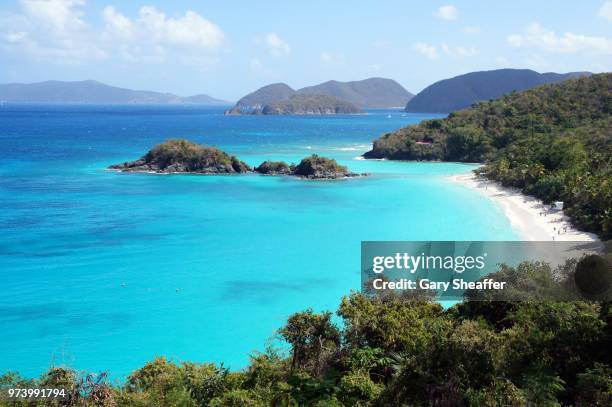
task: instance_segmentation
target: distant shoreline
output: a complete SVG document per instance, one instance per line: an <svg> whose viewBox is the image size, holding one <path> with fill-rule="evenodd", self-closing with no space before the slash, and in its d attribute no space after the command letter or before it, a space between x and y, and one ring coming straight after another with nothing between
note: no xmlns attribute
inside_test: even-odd
<svg viewBox="0 0 612 407"><path fill-rule="evenodd" d="M578 231L571 223L568 217L561 211L552 211L537 198L525 195L518 189L504 187L493 181L487 180L470 173L452 176L449 177L450 181L476 190L496 203L504 212L510 221L512 226L521 236L524 240L531 241L600 241L596 234Z"/></svg>

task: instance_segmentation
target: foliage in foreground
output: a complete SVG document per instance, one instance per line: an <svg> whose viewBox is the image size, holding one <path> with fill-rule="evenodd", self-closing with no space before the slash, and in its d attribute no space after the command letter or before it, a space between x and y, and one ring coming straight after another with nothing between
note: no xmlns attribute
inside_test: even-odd
<svg viewBox="0 0 612 407"><path fill-rule="evenodd" d="M374 142L373 150L367 153L365 157L411 160L436 160L470 162L481 162L486 164L481 170L482 174L507 186L517 187L547 203L564 200L566 212L580 229L598 233L606 240L612 237L612 73L605 73L544 86L523 92L509 94L497 100L475 104L472 108L451 113L448 118L430 120L386 134Z"/></svg>
<svg viewBox="0 0 612 407"><path fill-rule="evenodd" d="M612 372L610 354L612 347L612 311L609 303L565 302L509 302L467 301L445 310L435 302L411 299L398 295L379 297L353 293L343 299L336 313L342 323L335 323L330 312L317 313L310 310L293 314L279 331L279 336L291 346L286 355L273 348L253 355L249 365L242 371L232 372L222 366L208 363L172 362L162 357L155 359L130 375L124 385L110 385L103 376L82 378L67 368L53 368L37 380L26 380L11 372L0 377L0 386L66 386L69 390L70 400L55 405L86 406L339 406L612 406ZM505 268L502 273L524 273L544 276L541 288L533 291L533 299L559 282L559 272L542 263L523 263L516 269Z"/></svg>

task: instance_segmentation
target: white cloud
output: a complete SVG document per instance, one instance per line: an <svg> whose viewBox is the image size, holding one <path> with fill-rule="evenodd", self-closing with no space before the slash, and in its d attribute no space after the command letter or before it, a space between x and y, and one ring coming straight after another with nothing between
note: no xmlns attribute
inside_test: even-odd
<svg viewBox="0 0 612 407"><path fill-rule="evenodd" d="M184 16L177 18L168 18L164 13L159 11L154 6L145 6L140 9L138 23L146 32L146 34L162 43L198 48L215 49L221 45L224 39L224 35L220 28L215 24L205 19L195 12L191 11L187 11Z"/></svg>
<svg viewBox="0 0 612 407"><path fill-rule="evenodd" d="M599 11L598 15L608 21L612 22L612 1L605 1L599 10Z"/></svg>
<svg viewBox="0 0 612 407"><path fill-rule="evenodd" d="M289 55L291 50L289 44L276 34L277 33L272 32L265 35L264 40L265 43L268 48L269 53L273 56L277 57Z"/></svg>
<svg viewBox="0 0 612 407"><path fill-rule="evenodd" d="M105 21L107 30L125 38L132 38L134 34L134 25L131 20L122 14L118 12L112 6L108 6L104 8L102 15L103 15L103 20Z"/></svg>
<svg viewBox="0 0 612 407"><path fill-rule="evenodd" d="M436 47L432 45L420 42L415 44L414 48L420 53L430 59L437 59L438 57L438 53Z"/></svg>
<svg viewBox="0 0 612 407"><path fill-rule="evenodd" d="M457 8L453 5L446 5L439 7L437 11L433 13L434 16L439 19L448 21L455 20L458 18L458 12Z"/></svg>
<svg viewBox="0 0 612 407"><path fill-rule="evenodd" d="M507 37L507 42L512 46L516 48L536 48L553 53L563 53L572 54L576 53L595 54L612 54L612 39L598 36L590 36L568 32L558 36L554 31L545 29L537 23L532 23L526 28L522 34L514 34Z"/></svg>
<svg viewBox="0 0 612 407"><path fill-rule="evenodd" d="M72 30L86 27L85 22L81 19L82 13L80 7L84 6L85 0L21 0L20 3L25 13L38 23L49 26L58 31Z"/></svg>
<svg viewBox="0 0 612 407"><path fill-rule="evenodd" d="M162 12L151 6L145 6L140 9L137 17L132 19L123 14L112 6L105 7L101 14L102 25L88 25L83 18L84 0L21 0L21 11L0 22L0 47L7 52L22 53L34 59L42 59L56 63L80 63L98 59L118 58L126 62L143 62L160 63L168 61L201 66L215 63L214 53L221 49L224 43L224 33L217 25L191 10L178 17L168 17Z"/></svg>
<svg viewBox="0 0 612 407"><path fill-rule="evenodd" d="M35 59L51 61L55 63L70 64L79 63L84 60L96 60L108 57L108 52L95 41L88 26L82 18L84 0L20 0L21 13L6 14L0 21L0 48L3 52L24 54Z"/></svg>

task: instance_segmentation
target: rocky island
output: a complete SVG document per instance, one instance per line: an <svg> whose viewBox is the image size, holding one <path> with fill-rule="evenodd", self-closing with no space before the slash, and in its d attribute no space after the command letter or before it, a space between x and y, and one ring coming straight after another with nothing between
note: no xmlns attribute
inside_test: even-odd
<svg viewBox="0 0 612 407"><path fill-rule="evenodd" d="M343 114L353 114L362 113L362 110L351 103L331 96L316 94L296 94L285 100L272 103L264 106L260 109L256 109L251 112L252 114L275 115L320 115Z"/></svg>
<svg viewBox="0 0 612 407"><path fill-rule="evenodd" d="M125 172L183 173L212 174L229 174L250 172L252 168L247 164L232 156L214 147L201 145L182 139L176 139L167 141L152 148L146 155L135 161L112 165L108 168Z"/></svg>
<svg viewBox="0 0 612 407"><path fill-rule="evenodd" d="M200 145L184 139L174 139L155 146L146 154L138 160L112 165L108 169L124 172L138 172L171 174L175 173L198 174L234 174L254 172L266 175L287 175L310 179L335 179L353 177L367 174L358 174L350 172L346 166L340 165L333 159L312 155L301 160L298 165L288 164L282 161L266 161L255 168L215 147Z"/></svg>
<svg viewBox="0 0 612 407"><path fill-rule="evenodd" d="M358 107L349 101L343 100L334 96L322 94L299 94L301 93L288 94L284 93L276 94L276 99L269 95L271 89L263 89L257 92L265 90L265 95L259 97L257 101L249 96L246 102L239 101L235 106L225 111L225 115L239 115L243 114L266 115L320 115L343 114L355 114L364 112ZM266 88L274 86L276 90L282 84L275 84Z"/></svg>
<svg viewBox="0 0 612 407"><path fill-rule="evenodd" d="M293 171L295 170L295 166L291 166L285 162L281 161L265 161L257 167L256 166L255 171L261 174L268 175L292 175Z"/></svg>
<svg viewBox="0 0 612 407"><path fill-rule="evenodd" d="M360 176L368 174L358 174L349 171L347 167L339 164L333 159L322 157L315 154L301 160L298 165L290 165L282 161L267 161L255 168L256 172L267 175L290 175L308 179L335 179Z"/></svg>

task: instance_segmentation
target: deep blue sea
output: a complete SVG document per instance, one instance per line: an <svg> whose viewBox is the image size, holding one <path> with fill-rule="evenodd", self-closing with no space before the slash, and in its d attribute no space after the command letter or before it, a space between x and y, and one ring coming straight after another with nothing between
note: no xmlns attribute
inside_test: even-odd
<svg viewBox="0 0 612 407"><path fill-rule="evenodd" d="M317 310L336 310L342 296L359 288L360 241L365 240L514 240L518 237L498 206L474 191L448 181L447 175L471 171L475 165L356 160L378 135L433 116L396 111L369 111L367 115L314 117L262 116L223 116L223 109L192 106L56 106L4 104L0 108L0 310L0 373L15 369L27 376L38 375L50 366L64 364L84 371L109 371L115 377L123 377L156 355L164 355L178 361L186 360L220 362L235 370L246 366L249 354L274 342L275 332L291 313L311 307ZM250 175L216 176L127 174L105 171L108 165L140 157L155 144L179 137L219 147L253 165L270 158L296 162L313 152L336 159L356 172L372 172L372 177L331 181L308 181L291 178Z"/></svg>

